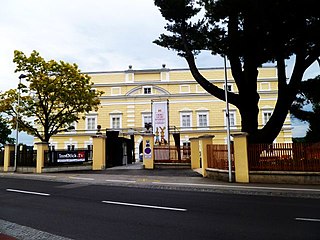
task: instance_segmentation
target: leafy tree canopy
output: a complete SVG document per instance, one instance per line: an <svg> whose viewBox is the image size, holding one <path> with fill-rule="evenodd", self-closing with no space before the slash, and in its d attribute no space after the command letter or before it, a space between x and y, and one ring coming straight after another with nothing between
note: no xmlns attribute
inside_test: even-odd
<svg viewBox="0 0 320 240"><path fill-rule="evenodd" d="M320 76L318 76L313 79L309 79L301 82L301 86L296 98L291 108L291 112L293 116L302 121L309 122L309 127L306 134L305 139L308 142L320 142L320 93L319 95L320 87Z"/></svg>
<svg viewBox="0 0 320 240"><path fill-rule="evenodd" d="M34 50L28 58L23 52L15 50L13 62L17 65L15 72L21 72L20 78L24 76L26 84L20 83L18 89L11 89L0 95L0 112L4 112L11 117L11 125L15 127L17 112L18 111L19 130L25 131L29 134L39 138L42 142L48 142L51 136L65 130L70 124L80 119L80 115L97 109L100 102L99 97L103 92L91 91L92 84L88 75L82 74L76 64L70 64L63 61L56 62L55 60L46 61ZM19 90L21 94L19 105L17 105Z"/></svg>
<svg viewBox="0 0 320 240"><path fill-rule="evenodd" d="M195 56L204 50L210 51L214 55L226 56L229 60L233 77L238 89L238 93L228 92L228 101L238 108L241 116L242 131L249 133L249 141L270 143L276 138L282 127L292 103L296 95L305 70L320 57L320 12L317 8L318 1L314 0L307 1L293 0L270 0L266 1L248 0L154 0L162 15L167 21L166 29L167 33L162 35L153 42L160 46L177 51L178 55L185 58L192 74L196 81L209 93L220 99L225 100L224 90L209 82L199 71L196 65ZM266 125L261 128L258 126L259 102L260 96L257 89L258 68L265 63L276 63L278 77L278 99L272 115ZM286 74L286 67L285 60L293 56L295 57L293 72L289 80Z"/></svg>
<svg viewBox="0 0 320 240"><path fill-rule="evenodd" d="M9 143L14 143L14 139L10 137L9 137L12 131L11 130L8 124L8 120L1 116L0 117L0 146L2 146Z"/></svg>

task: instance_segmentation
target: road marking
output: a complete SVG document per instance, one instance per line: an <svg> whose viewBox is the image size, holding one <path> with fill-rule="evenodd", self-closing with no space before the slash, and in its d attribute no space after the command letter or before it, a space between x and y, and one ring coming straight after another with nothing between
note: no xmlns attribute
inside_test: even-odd
<svg viewBox="0 0 320 240"><path fill-rule="evenodd" d="M320 222L320 219L305 218L295 218L295 220L299 221L303 221L316 222Z"/></svg>
<svg viewBox="0 0 320 240"><path fill-rule="evenodd" d="M187 209L178 208L166 207L150 205L137 204L121 202L107 201L101 201L104 203L118 205L130 206L137 207L147 208L160 209L164 210L179 211L187 211Z"/></svg>
<svg viewBox="0 0 320 240"><path fill-rule="evenodd" d="M22 190L10 189L6 189L6 191L11 192L15 192L19 193L30 194L44 196L50 196L50 194L37 192L26 191Z"/></svg>
<svg viewBox="0 0 320 240"><path fill-rule="evenodd" d="M96 179L92 178L88 178L78 177L69 177L70 179L81 180L86 180L93 181Z"/></svg>
<svg viewBox="0 0 320 240"><path fill-rule="evenodd" d="M203 184L185 183L180 183L162 182L152 182L152 184L174 185L189 186L194 186L213 187L225 188L244 189L252 189L271 190L278 190L297 191L305 191L320 192L320 189L316 189L290 188L271 187L267 187L251 186L244 186L238 185L240 186L228 185L221 185L207 184Z"/></svg>
<svg viewBox="0 0 320 240"><path fill-rule="evenodd" d="M105 180L108 182L117 182L130 183L136 183L136 181L134 180Z"/></svg>

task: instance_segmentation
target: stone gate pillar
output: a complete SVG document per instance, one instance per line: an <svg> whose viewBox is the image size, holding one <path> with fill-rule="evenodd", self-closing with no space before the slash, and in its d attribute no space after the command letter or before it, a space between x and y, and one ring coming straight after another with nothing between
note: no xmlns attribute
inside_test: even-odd
<svg viewBox="0 0 320 240"><path fill-rule="evenodd" d="M93 142L93 162L92 169L95 170L104 170L106 167L106 137L102 135L95 135L97 136L92 136Z"/></svg>
<svg viewBox="0 0 320 240"><path fill-rule="evenodd" d="M207 149L207 145L212 144L213 138L216 136L212 135L204 135L199 137L201 149L201 172L203 177L206 177L207 175L206 169L208 168L208 164L207 159L208 161Z"/></svg>
<svg viewBox="0 0 320 240"><path fill-rule="evenodd" d="M152 133L148 133L144 135L143 136L143 164L145 169L154 169L154 136Z"/></svg>
<svg viewBox="0 0 320 240"><path fill-rule="evenodd" d="M235 178L236 182L243 183L249 183L249 170L248 163L247 142L247 135L249 134L241 132L243 133L240 133L232 134L234 142L234 149L235 169Z"/></svg>
<svg viewBox="0 0 320 240"><path fill-rule="evenodd" d="M36 166L36 173L42 173L42 169L44 166L45 151L48 151L49 149L48 143L44 142L39 142L34 144L36 144L37 151Z"/></svg>
<svg viewBox="0 0 320 240"><path fill-rule="evenodd" d="M14 145L12 144L6 144L4 150L4 172L8 172L9 171L10 161L10 153L13 149L14 151Z"/></svg>

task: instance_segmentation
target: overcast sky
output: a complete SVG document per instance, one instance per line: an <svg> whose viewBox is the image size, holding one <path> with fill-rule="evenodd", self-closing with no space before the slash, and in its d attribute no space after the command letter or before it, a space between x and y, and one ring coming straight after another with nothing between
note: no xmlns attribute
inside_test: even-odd
<svg viewBox="0 0 320 240"><path fill-rule="evenodd" d="M153 5L153 0L121 0L113 1L91 0L56 0L52 1L46 0L2 0L0 11L0 28L1 32L0 43L0 90L4 91L17 86L19 73L14 73L15 65L12 61L14 49L23 51L28 57L33 50L37 51L47 60L61 60L72 63L77 63L82 72L95 71L127 70L128 65L133 65L133 69L160 68L162 64L166 64L168 68L176 68L187 67L185 60L177 56L175 52L160 47L152 43L164 30L165 22L157 8ZM222 58L212 57L208 54L199 56L197 62L199 67L223 67ZM314 77L318 67L313 66L304 78Z"/></svg>

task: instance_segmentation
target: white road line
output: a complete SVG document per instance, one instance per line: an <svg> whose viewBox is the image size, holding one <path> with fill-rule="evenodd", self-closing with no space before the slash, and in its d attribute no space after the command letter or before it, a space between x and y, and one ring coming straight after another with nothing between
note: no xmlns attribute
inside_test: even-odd
<svg viewBox="0 0 320 240"><path fill-rule="evenodd" d="M134 180L105 180L108 182L117 182L130 183L136 183L136 181Z"/></svg>
<svg viewBox="0 0 320 240"><path fill-rule="evenodd" d="M160 209L164 210L179 211L185 211L183 212L187 211L187 209L177 208L167 207L157 206L149 205L137 204L121 202L107 201L102 201L103 203L110 204L120 205L129 206L138 207L147 208Z"/></svg>
<svg viewBox="0 0 320 240"><path fill-rule="evenodd" d="M212 187L225 188L244 189L252 189L271 190L278 190L297 191L303 191L320 192L320 189L313 189L293 188L289 188L271 187L267 187L249 186L244 186L238 185L240 186L228 185L222 185L206 184L202 184L184 183L180 183L162 182L152 182L152 184L174 185L189 186L195 186Z"/></svg>
<svg viewBox="0 0 320 240"><path fill-rule="evenodd" d="M320 222L320 219L305 218L295 218L295 220L299 221L303 221L316 222Z"/></svg>
<svg viewBox="0 0 320 240"><path fill-rule="evenodd" d="M88 178L78 177L69 177L70 179L81 180L86 180L93 181L96 179L92 178Z"/></svg>
<svg viewBox="0 0 320 240"><path fill-rule="evenodd" d="M50 194L37 192L26 191L22 190L12 189L6 189L6 191L10 192L14 192L26 194L38 195L43 196L50 196Z"/></svg>

